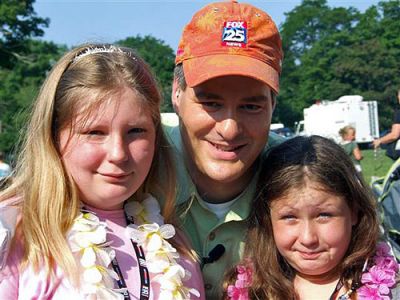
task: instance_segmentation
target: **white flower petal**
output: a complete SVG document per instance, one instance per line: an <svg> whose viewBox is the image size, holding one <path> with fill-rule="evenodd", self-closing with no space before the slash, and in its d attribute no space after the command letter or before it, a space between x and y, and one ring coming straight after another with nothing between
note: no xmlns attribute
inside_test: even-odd
<svg viewBox="0 0 400 300"><path fill-rule="evenodd" d="M102 279L102 275L100 271L95 267L93 267L85 270L83 274L83 277L86 282L95 284L100 283Z"/></svg>
<svg viewBox="0 0 400 300"><path fill-rule="evenodd" d="M189 288L189 293L190 293L197 297L200 297L200 293L197 289L191 288L190 290Z"/></svg>
<svg viewBox="0 0 400 300"><path fill-rule="evenodd" d="M162 211L161 210L159 203L152 195L148 194L146 199L142 201L142 204L147 212L151 212L153 214L158 214Z"/></svg>
<svg viewBox="0 0 400 300"><path fill-rule="evenodd" d="M160 228L158 224L154 223L150 223L152 224L144 224L139 226L139 228L147 232L157 232L159 229Z"/></svg>
<svg viewBox="0 0 400 300"><path fill-rule="evenodd" d="M100 226L93 231L88 233L88 237L93 244L101 244L105 242L106 242L106 236L107 234L106 229L104 226Z"/></svg>
<svg viewBox="0 0 400 300"><path fill-rule="evenodd" d="M129 201L125 204L124 208L128 215L133 216L135 216L141 214L143 210L143 206L139 203L136 201Z"/></svg>
<svg viewBox="0 0 400 300"><path fill-rule="evenodd" d="M159 299L168 300L174 300L174 298L172 292L167 290L164 290L160 292L160 294Z"/></svg>
<svg viewBox="0 0 400 300"><path fill-rule="evenodd" d="M148 240L147 246L147 250L150 251L156 251L160 249L162 245L162 239L160 235L156 234L152 234Z"/></svg>
<svg viewBox="0 0 400 300"><path fill-rule="evenodd" d="M124 296L123 295L112 290L111 289L99 288L97 292L97 300L123 300L124 298Z"/></svg>
<svg viewBox="0 0 400 300"><path fill-rule="evenodd" d="M85 268L91 267L95 265L96 261L96 256L95 252L92 247L89 247L84 249L83 254L80 261L81 261L81 265Z"/></svg>
<svg viewBox="0 0 400 300"><path fill-rule="evenodd" d="M104 249L100 248L98 248L97 247L96 252L97 259L100 265L108 267L115 256L115 251L109 248Z"/></svg>
<svg viewBox="0 0 400 300"><path fill-rule="evenodd" d="M165 239L167 239L172 238L175 234L175 227L170 224L166 224L161 226L159 231L160 231L161 236Z"/></svg>

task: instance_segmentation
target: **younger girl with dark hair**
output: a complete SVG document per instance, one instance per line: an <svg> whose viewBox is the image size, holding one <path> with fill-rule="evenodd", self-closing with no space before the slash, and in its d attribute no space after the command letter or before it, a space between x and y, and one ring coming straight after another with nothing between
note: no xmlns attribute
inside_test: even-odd
<svg viewBox="0 0 400 300"><path fill-rule="evenodd" d="M369 190L357 173L350 159L340 146L329 140L318 136L293 138L272 149L265 161L259 180L259 194L255 201L245 251L245 258L227 277L225 284L225 299L305 299L341 299L400 299L400 293L396 287L397 283L398 264L390 253L390 249L384 242L378 242L379 227L374 199L370 195Z"/></svg>

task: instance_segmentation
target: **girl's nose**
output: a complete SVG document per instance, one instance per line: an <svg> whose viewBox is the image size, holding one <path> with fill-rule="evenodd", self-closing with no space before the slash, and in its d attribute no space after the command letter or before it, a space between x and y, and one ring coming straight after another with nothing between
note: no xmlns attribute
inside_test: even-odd
<svg viewBox="0 0 400 300"><path fill-rule="evenodd" d="M110 137L110 141L111 142L107 143L108 150L107 148L108 153L108 157L109 161L114 162L119 162L126 161L128 158L127 150L127 146L124 141L123 137L119 136L112 136Z"/></svg>
<svg viewBox="0 0 400 300"><path fill-rule="evenodd" d="M318 235L316 230L311 222L306 222L302 228L299 234L300 243L307 247L311 247L317 244L318 244Z"/></svg>

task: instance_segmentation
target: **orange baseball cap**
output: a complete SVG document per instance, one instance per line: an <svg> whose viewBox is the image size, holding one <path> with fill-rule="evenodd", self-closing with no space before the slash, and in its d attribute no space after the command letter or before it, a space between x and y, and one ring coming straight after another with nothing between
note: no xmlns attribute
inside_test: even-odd
<svg viewBox="0 0 400 300"><path fill-rule="evenodd" d="M281 72L281 64L283 56L281 39L277 27L269 15L263 11L249 4L239 3L233 0L229 2L219 2L210 4L204 7L195 14L190 22L184 29L178 48L175 63L178 64L182 63L186 81L190 88L212 78L230 75L240 75L257 79L265 83L278 94L279 90L279 76Z"/></svg>

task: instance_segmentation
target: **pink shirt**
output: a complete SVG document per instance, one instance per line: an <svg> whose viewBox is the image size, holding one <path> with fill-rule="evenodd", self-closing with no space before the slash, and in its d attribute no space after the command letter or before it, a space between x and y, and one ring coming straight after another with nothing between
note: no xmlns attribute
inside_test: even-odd
<svg viewBox="0 0 400 300"><path fill-rule="evenodd" d="M55 278L51 280L47 280L43 268L36 273L30 268L20 272L18 266L23 254L21 247L15 247L16 249L10 252L5 268L0 273L0 300L7 299L7 300L20 299L84 299L83 295L80 295L79 291L74 288L65 277L61 269L57 268ZM139 269L137 259L132 245L130 239L125 236L126 221L123 210L105 211L91 208L101 220L107 222L107 241L112 241L112 247L116 253L116 257L132 300L139 299L140 281ZM184 283L186 287L197 289L202 295L198 298L192 295L191 299L205 299L202 277L198 264L187 258L181 257L179 263L192 274L191 278ZM159 299L159 286L156 282L152 281L152 275L150 272L150 299ZM182 233L177 232L177 239L182 241L183 237Z"/></svg>

